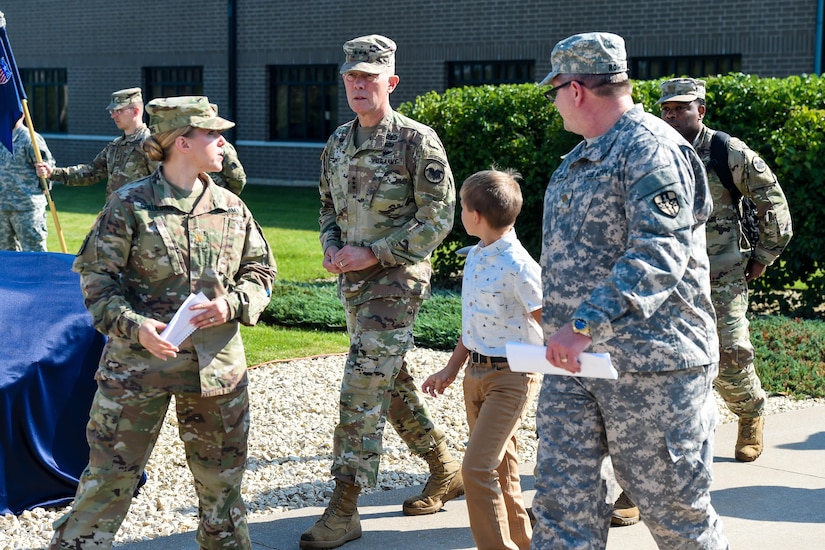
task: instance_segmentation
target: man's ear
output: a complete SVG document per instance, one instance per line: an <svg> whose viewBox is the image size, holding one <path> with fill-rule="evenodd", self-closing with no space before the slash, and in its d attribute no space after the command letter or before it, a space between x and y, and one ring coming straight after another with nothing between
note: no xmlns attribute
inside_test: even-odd
<svg viewBox="0 0 825 550"><path fill-rule="evenodd" d="M397 75L392 75L390 76L389 77L389 82L388 93L392 93L397 86L401 78Z"/></svg>
<svg viewBox="0 0 825 550"><path fill-rule="evenodd" d="M704 119L706 112L706 105L700 104L699 104L697 108L698 113L699 117L698 117L700 121Z"/></svg>

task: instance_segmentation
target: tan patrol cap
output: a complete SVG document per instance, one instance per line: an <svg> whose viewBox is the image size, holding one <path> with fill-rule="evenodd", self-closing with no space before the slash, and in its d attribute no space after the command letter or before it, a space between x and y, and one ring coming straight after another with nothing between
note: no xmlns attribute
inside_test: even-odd
<svg viewBox="0 0 825 550"><path fill-rule="evenodd" d="M346 58L340 69L341 74L351 71L358 71L371 74L382 74L387 71L394 75L395 67L395 52L397 48L395 41L380 35L369 35L350 40L343 45Z"/></svg>
<svg viewBox="0 0 825 550"><path fill-rule="evenodd" d="M551 53L551 72L541 81L539 85L549 85L558 74L609 74L627 72L628 66L624 39L616 34L601 32L593 32L573 35L557 43Z"/></svg>
<svg viewBox="0 0 825 550"><path fill-rule="evenodd" d="M236 126L232 122L217 116L217 112L209 102L207 97L201 96L179 96L181 97L159 98L154 99L145 106L150 118L150 130L152 134L159 134L179 128L190 126L205 129L223 131Z"/></svg>
<svg viewBox="0 0 825 550"><path fill-rule="evenodd" d="M143 101L141 92L141 88L137 87L129 88L113 92L111 98L111 103L105 108L108 110L117 110L125 107L131 104L141 102Z"/></svg>
<svg viewBox="0 0 825 550"><path fill-rule="evenodd" d="M656 103L659 104L666 102L683 102L688 103L698 99L705 99L706 93L706 81L692 78L674 78L660 83L661 97Z"/></svg>

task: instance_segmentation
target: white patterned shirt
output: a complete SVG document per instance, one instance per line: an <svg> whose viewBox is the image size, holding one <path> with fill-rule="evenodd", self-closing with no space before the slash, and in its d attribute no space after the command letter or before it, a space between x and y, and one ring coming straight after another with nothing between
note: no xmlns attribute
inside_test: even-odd
<svg viewBox="0 0 825 550"><path fill-rule="evenodd" d="M466 259L462 287L462 342L470 350L487 356L502 357L506 355L505 343L509 341L539 345L543 344L542 327L532 318L531 313L542 307L541 267L529 254L517 238L515 230L511 231L487 247L480 243L471 249Z"/></svg>

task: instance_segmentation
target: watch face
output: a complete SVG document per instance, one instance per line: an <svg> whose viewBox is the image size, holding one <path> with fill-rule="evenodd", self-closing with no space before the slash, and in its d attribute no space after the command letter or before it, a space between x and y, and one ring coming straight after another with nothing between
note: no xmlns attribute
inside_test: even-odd
<svg viewBox="0 0 825 550"><path fill-rule="evenodd" d="M587 322L581 319L576 319L574 322L574 327L578 330L583 330L587 328Z"/></svg>

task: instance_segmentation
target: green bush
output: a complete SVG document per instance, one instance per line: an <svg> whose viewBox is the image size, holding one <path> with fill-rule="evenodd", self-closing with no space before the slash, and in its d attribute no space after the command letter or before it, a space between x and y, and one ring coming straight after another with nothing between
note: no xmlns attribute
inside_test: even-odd
<svg viewBox="0 0 825 550"><path fill-rule="evenodd" d="M516 224L517 233L527 249L538 259L541 247L541 226L544 190L552 172L558 165L561 155L569 151L581 139L563 130L563 120L535 84L451 88L442 94L431 92L399 107L399 111L434 128L444 144L458 189L466 178L477 171L493 167L517 169L523 176L522 187L525 204ZM457 210L454 230L434 255L433 260L436 282L444 282L457 274L463 266L463 258L456 256L453 251L465 245L475 244L476 240L468 237L461 226Z"/></svg>
<svg viewBox="0 0 825 550"><path fill-rule="evenodd" d="M818 397L825 397L825 364L822 360L825 355L825 325L822 321L795 319L779 316L753 316L750 329L756 356L756 367L766 393L790 395L797 398Z"/></svg>
<svg viewBox="0 0 825 550"><path fill-rule="evenodd" d="M344 310L338 298L336 282L316 282L312 283L292 282L277 282L273 289L272 298L269 305L261 316L261 322L270 325L322 330L346 330L346 321ZM460 334L461 328L461 300L458 292L442 289L435 289L431 298L424 302L414 329L414 336L417 346L441 350L452 350Z"/></svg>
<svg viewBox="0 0 825 550"><path fill-rule="evenodd" d="M708 126L741 138L762 156L775 171L788 198L795 229L793 239L779 262L753 283L755 308L812 318L821 304L825 283L822 279L822 231L817 223L825 214L822 200L825 150L822 111L825 107L825 78L813 75L793 76L782 79L734 74L707 78ZM429 93L399 107L400 111L434 128L444 143L458 185L470 174L493 165L515 168L523 174L524 208L515 226L520 238L535 259L540 256L543 197L549 177L565 155L581 138L563 130L563 121L535 84L450 88L443 94ZM453 252L461 246L471 243L456 216L456 227L434 254L435 281L442 284L460 273L464 261ZM634 82L634 99L658 117L659 85L663 79ZM804 289L795 300L787 300L787 291L791 286Z"/></svg>

